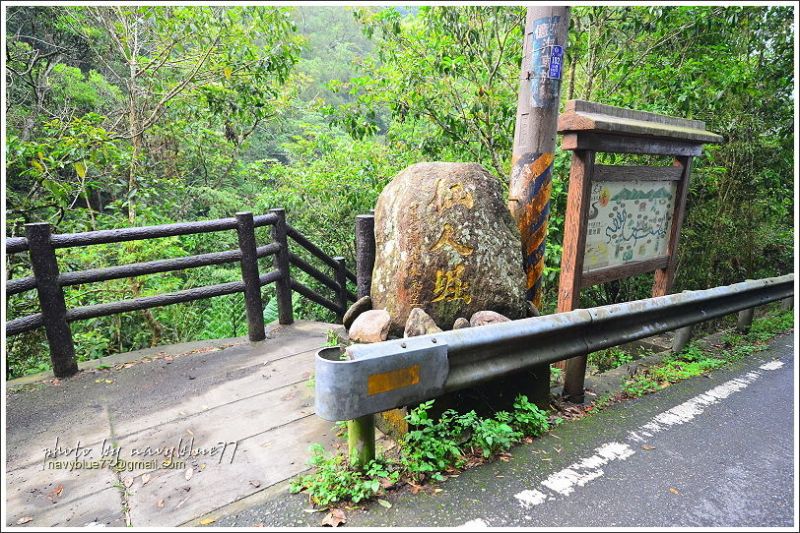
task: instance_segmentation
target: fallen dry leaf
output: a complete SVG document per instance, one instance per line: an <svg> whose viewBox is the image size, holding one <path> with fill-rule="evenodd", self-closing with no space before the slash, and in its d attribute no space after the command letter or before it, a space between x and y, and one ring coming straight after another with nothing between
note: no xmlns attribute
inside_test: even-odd
<svg viewBox="0 0 800 533"><path fill-rule="evenodd" d="M672 494L679 495L681 494L679 490L673 487L670 487L669 490Z"/></svg>
<svg viewBox="0 0 800 533"><path fill-rule="evenodd" d="M123 484L126 488L130 488L133 483L134 480L133 477L128 476L123 479Z"/></svg>
<svg viewBox="0 0 800 533"><path fill-rule="evenodd" d="M186 481L189 481L192 477L194 472L192 467L188 468L187 468L184 475Z"/></svg>
<svg viewBox="0 0 800 533"><path fill-rule="evenodd" d="M380 480L380 484L382 488L387 489L395 485L395 483L391 480L387 478L381 478Z"/></svg>
<svg viewBox="0 0 800 533"><path fill-rule="evenodd" d="M54 503L55 503L56 499L62 494L64 489L63 485L59 484L51 491L48 494L49 499Z"/></svg>
<svg viewBox="0 0 800 533"><path fill-rule="evenodd" d="M386 500L382 499L377 499L378 503L383 507L388 509L392 507L392 504Z"/></svg>
<svg viewBox="0 0 800 533"><path fill-rule="evenodd" d="M434 495L435 494L443 492L443 489L439 488L437 488L433 490Z"/></svg>
<svg viewBox="0 0 800 533"><path fill-rule="evenodd" d="M410 492L414 495L418 494L422 489L422 486L414 484L410 482L409 481L409 485L411 486Z"/></svg>
<svg viewBox="0 0 800 533"><path fill-rule="evenodd" d="M165 500L163 499L159 499L156 505L159 509L164 508L165 504Z"/></svg>
<svg viewBox="0 0 800 533"><path fill-rule="evenodd" d="M332 509L324 518L321 523L322 526L337 527L342 524L346 524L346 516L343 510L339 509Z"/></svg>
<svg viewBox="0 0 800 533"><path fill-rule="evenodd" d="M656 447L652 445L647 444L643 444L641 447L643 450L650 451L655 449Z"/></svg>
<svg viewBox="0 0 800 533"><path fill-rule="evenodd" d="M142 477L142 484L145 485L150 481L151 477L151 475L149 474L143 474Z"/></svg>
<svg viewBox="0 0 800 533"><path fill-rule="evenodd" d="M18 525L25 524L32 521L34 519L33 518L29 516L26 516L21 518L15 523Z"/></svg>
<svg viewBox="0 0 800 533"><path fill-rule="evenodd" d="M198 524L205 526L205 525L209 525L215 522L217 518L212 517L208 517L208 518L201 519Z"/></svg>

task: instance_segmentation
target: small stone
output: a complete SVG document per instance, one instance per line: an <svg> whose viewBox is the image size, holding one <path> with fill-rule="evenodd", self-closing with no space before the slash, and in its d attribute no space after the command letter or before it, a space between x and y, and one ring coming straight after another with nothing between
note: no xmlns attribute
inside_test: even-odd
<svg viewBox="0 0 800 533"><path fill-rule="evenodd" d="M459 316L454 323L452 328L453 330L466 328L470 327L470 322L466 318L460 317Z"/></svg>
<svg viewBox="0 0 800 533"><path fill-rule="evenodd" d="M405 325L404 337L410 337L441 332L442 330L425 311L420 308L413 308L410 313Z"/></svg>
<svg viewBox="0 0 800 533"><path fill-rule="evenodd" d="M361 298L351 305L344 315L343 318L343 324L345 328L349 330L355 319L364 312L372 309L372 298L368 295Z"/></svg>
<svg viewBox="0 0 800 533"><path fill-rule="evenodd" d="M483 311L479 311L473 314L470 320L470 325L473 327L478 327L484 325L511 321L512 320L494 311L485 310Z"/></svg>
<svg viewBox="0 0 800 533"><path fill-rule="evenodd" d="M385 309L365 311L355 319L349 330L349 337L352 342L369 343L380 342L387 339L391 318L389 314Z"/></svg>

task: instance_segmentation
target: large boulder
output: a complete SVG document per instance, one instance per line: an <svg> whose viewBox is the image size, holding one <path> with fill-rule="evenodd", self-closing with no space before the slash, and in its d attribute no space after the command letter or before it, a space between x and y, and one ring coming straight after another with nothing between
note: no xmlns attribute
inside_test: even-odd
<svg viewBox="0 0 800 533"><path fill-rule="evenodd" d="M442 330L450 327L458 317L470 316L480 310L491 309L513 319L524 318L527 310L519 233L503 200L501 182L476 163L417 163L400 172L384 189L378 199L375 211L376 258L372 279L371 293L374 308L385 308L391 316L390 334L403 335L404 326L412 308L422 308Z"/></svg>

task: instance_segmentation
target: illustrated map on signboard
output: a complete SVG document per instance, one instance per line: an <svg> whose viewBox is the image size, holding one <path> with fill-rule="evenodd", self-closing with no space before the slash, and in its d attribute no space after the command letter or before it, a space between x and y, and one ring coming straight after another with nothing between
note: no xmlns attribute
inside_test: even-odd
<svg viewBox="0 0 800 533"><path fill-rule="evenodd" d="M667 254L669 235L677 186L677 182L628 180L593 182L591 191L583 272L622 265L632 262L661 257Z"/></svg>

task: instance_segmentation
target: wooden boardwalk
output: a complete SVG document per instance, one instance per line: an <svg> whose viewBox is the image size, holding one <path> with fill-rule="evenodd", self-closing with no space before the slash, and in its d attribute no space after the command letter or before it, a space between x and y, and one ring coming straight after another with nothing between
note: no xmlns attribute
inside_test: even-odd
<svg viewBox="0 0 800 533"><path fill-rule="evenodd" d="M338 326L313 322L298 322L291 326L271 326L266 341L251 344L244 338L196 342L122 354L86 365L76 377L58 381L46 376L9 382L6 391L7 415L6 500L8 525L53 526L84 526L88 524L115 526L177 526L202 517L213 517L216 511L267 490L307 469L308 446L317 441L329 448L345 444L335 436L336 426L313 415L313 364L315 352L325 344L327 331ZM130 470L120 470L109 467L116 453ZM70 471L70 461L77 461L84 467ZM175 453L171 460L165 456L171 447Z"/></svg>

